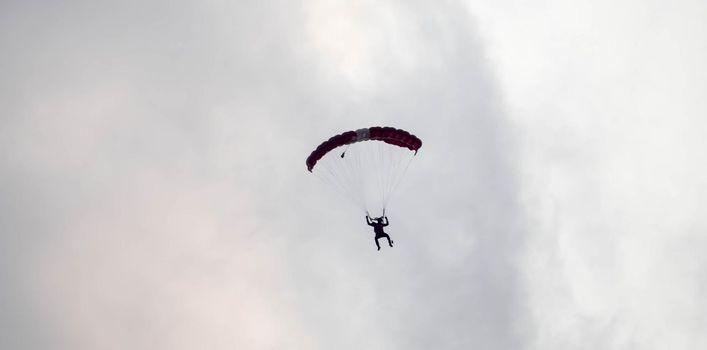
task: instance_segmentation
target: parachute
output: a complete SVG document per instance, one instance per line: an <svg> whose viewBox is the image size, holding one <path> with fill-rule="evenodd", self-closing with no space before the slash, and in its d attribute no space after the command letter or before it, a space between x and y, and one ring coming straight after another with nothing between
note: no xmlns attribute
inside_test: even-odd
<svg viewBox="0 0 707 350"><path fill-rule="evenodd" d="M319 145L309 156L306 161L307 169L326 183L332 186L355 203L358 207L374 217L383 216L390 197L408 169L409 165L422 145L422 141L417 137L406 131L390 127L371 127L346 132L333 136Z"/></svg>

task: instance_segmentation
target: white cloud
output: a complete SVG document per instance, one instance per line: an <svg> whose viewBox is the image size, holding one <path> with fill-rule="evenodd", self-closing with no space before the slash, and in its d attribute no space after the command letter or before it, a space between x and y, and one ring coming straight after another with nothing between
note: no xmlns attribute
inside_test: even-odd
<svg viewBox="0 0 707 350"><path fill-rule="evenodd" d="M704 327L703 310L695 304L704 291L704 276L693 267L704 263L697 252L707 239L699 213L707 167L692 160L701 159L706 145L700 136L706 130L702 116L707 110L703 101L705 66L699 63L707 58L701 19L707 9L699 2L660 3L630 2L550 2L541 5L515 2L489 4L470 2L470 7L477 10L479 21L507 98L509 115L523 132L524 190L528 203L532 203L531 219L536 225L532 231L527 269L537 348L697 348L707 340L693 329Z"/></svg>

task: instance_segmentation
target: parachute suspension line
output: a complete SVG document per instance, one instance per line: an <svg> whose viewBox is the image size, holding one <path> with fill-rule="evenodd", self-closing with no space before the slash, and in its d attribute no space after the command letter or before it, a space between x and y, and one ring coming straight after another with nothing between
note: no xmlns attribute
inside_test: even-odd
<svg viewBox="0 0 707 350"><path fill-rule="evenodd" d="M396 148L384 147L382 153L385 158L384 163L387 164L387 169L385 169L385 172L381 172L383 182L383 190L381 193L381 205L383 210L384 210L390 197L391 191L397 172L398 164L403 154L400 150Z"/></svg>
<svg viewBox="0 0 707 350"><path fill-rule="evenodd" d="M390 149L392 147L386 147L385 143L378 141L379 146L381 163L380 180L381 185L380 198L380 202L381 210L383 210L386 197L387 188L388 184L388 174L390 171L392 164L390 154L391 156Z"/></svg>
<svg viewBox="0 0 707 350"><path fill-rule="evenodd" d="M336 175L336 171L332 169L330 165L326 163L319 165L319 169L322 169L325 173L330 175L328 176L323 176L324 174L320 175L318 171L315 175L324 181L334 185L333 187L339 191L351 200L355 202L355 200L350 192L344 184L343 184L341 179Z"/></svg>
<svg viewBox="0 0 707 350"><path fill-rule="evenodd" d="M365 187L365 178L362 176L357 176L356 178L357 182L357 186L362 197L362 202L363 210L368 214L368 209L366 201L365 202L366 194L364 193ZM354 160L358 170L359 170L359 174L363 173L365 166L362 155L364 154L361 151L364 146L357 147L356 153L354 152L355 156Z"/></svg>
<svg viewBox="0 0 707 350"><path fill-rule="evenodd" d="M416 152L411 156L410 156L402 172L397 175L396 180L395 180L391 190L391 194L393 193L399 184L406 173L409 167L417 153ZM384 209L387 205L387 199L384 205Z"/></svg>
<svg viewBox="0 0 707 350"><path fill-rule="evenodd" d="M384 206L386 206L389 200L398 179L399 171L400 166L408 154L408 150L403 148L388 148L389 151L391 165L388 177L387 178L388 183L386 186L386 192L384 202Z"/></svg>
<svg viewBox="0 0 707 350"><path fill-rule="evenodd" d="M390 160L390 148L384 146L382 142L379 145L379 152L381 164L385 164L379 173L380 189L381 189L379 193L380 199L380 208L383 212L381 215L384 215L385 202L388 183L388 179L392 164Z"/></svg>
<svg viewBox="0 0 707 350"><path fill-rule="evenodd" d="M366 191L368 182L371 180L366 177L366 170L370 170L371 161L361 161L366 154L365 150L367 145L363 144L347 145L348 150L343 153L344 157L337 156L326 159L332 162L326 164L333 164L334 168L339 170L336 176L343 183L350 198L365 212L368 208L368 204L366 199L369 195Z"/></svg>
<svg viewBox="0 0 707 350"><path fill-rule="evenodd" d="M365 194L360 190L363 188L360 174L362 170L360 162L360 153L355 146L351 151L351 153L347 153L347 156L350 157L347 162L347 167L351 172L351 176L350 180L355 191L358 195L358 199L361 210L366 211ZM348 150L351 145L347 145L345 153L349 151Z"/></svg>
<svg viewBox="0 0 707 350"><path fill-rule="evenodd" d="M327 161L330 161L333 167L339 170L340 177L342 181L347 187L352 197L356 198L356 192L351 186L351 176L350 172L348 168L348 160L344 159L338 159L333 156Z"/></svg>
<svg viewBox="0 0 707 350"><path fill-rule="evenodd" d="M338 163L342 163L343 167L346 172L346 183L350 184L351 190L353 195L356 196L356 199L359 205L365 210L366 205L365 200L365 194L361 190L362 186L360 180L361 180L359 175L361 171L360 167L356 161L355 161L358 154L355 149L352 149L352 152L348 155L354 159L335 159ZM345 151L346 153L351 145L347 145Z"/></svg>
<svg viewBox="0 0 707 350"><path fill-rule="evenodd" d="M341 166L327 160L318 165L320 169L324 170L324 174L328 174L330 176L322 176L318 174L316 175L321 179L326 179L328 183L333 184L333 188L338 188L342 194L349 198L355 205L365 210L365 201L362 200L360 191L359 191L353 186L346 184L352 184L350 179L356 176L352 176L345 166Z"/></svg>
<svg viewBox="0 0 707 350"><path fill-rule="evenodd" d="M323 176L317 173L312 172L315 176L323 182L331 186L334 190L358 205L345 188L345 187L338 182L334 180L336 178L331 170L326 170L331 176Z"/></svg>
<svg viewBox="0 0 707 350"><path fill-rule="evenodd" d="M386 181L383 200L382 201L383 210L384 210L390 197L390 192L393 184L394 176L397 170L397 164L399 161L401 154L401 148L394 148L386 147L386 155L388 159L389 168L386 175L385 181Z"/></svg>
<svg viewBox="0 0 707 350"><path fill-rule="evenodd" d="M386 165L383 158L384 152L383 142L376 141L377 151L376 153L377 157L377 162L376 167L378 170L376 173L377 186L378 190L377 193L379 198L379 202L382 205L384 198L384 183L383 174L385 173L384 169ZM375 209L378 210L378 208Z"/></svg>
<svg viewBox="0 0 707 350"><path fill-rule="evenodd" d="M335 164L330 163L326 162L325 165L325 169L327 169L331 175L332 178L339 183L342 188L347 194L347 195L351 197L355 200L355 194L349 186L347 186L346 177L344 173L345 169L341 167L335 166Z"/></svg>
<svg viewBox="0 0 707 350"><path fill-rule="evenodd" d="M326 177L326 176L321 175L317 172L312 172L319 180L327 184L332 186L336 191L348 197L348 195L343 187L337 182L333 180L333 176Z"/></svg>

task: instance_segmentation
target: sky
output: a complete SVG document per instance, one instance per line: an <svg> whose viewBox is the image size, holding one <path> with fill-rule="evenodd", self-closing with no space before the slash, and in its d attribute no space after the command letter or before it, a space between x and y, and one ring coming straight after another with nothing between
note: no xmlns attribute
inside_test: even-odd
<svg viewBox="0 0 707 350"><path fill-rule="evenodd" d="M698 0L660 1L605 0L329 1L8 1L0 3L0 342L5 349L707 349L707 219L704 213L707 195L707 98L707 3ZM377 251L363 213L306 171L305 159L320 142L340 132L376 125L394 126L415 133L424 143L386 210L395 247Z"/></svg>

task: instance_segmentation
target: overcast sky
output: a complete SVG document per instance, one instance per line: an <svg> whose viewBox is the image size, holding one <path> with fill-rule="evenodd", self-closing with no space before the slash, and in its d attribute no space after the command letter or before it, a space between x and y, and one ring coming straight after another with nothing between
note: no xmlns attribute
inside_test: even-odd
<svg viewBox="0 0 707 350"><path fill-rule="evenodd" d="M707 138L707 4L703 1L514 1L288 1L5 1L0 3L0 349L698 349L707 348ZM395 247L377 251L361 211L306 172L305 158L321 141L339 132L376 125L394 126L415 133L424 143L387 209Z"/></svg>

